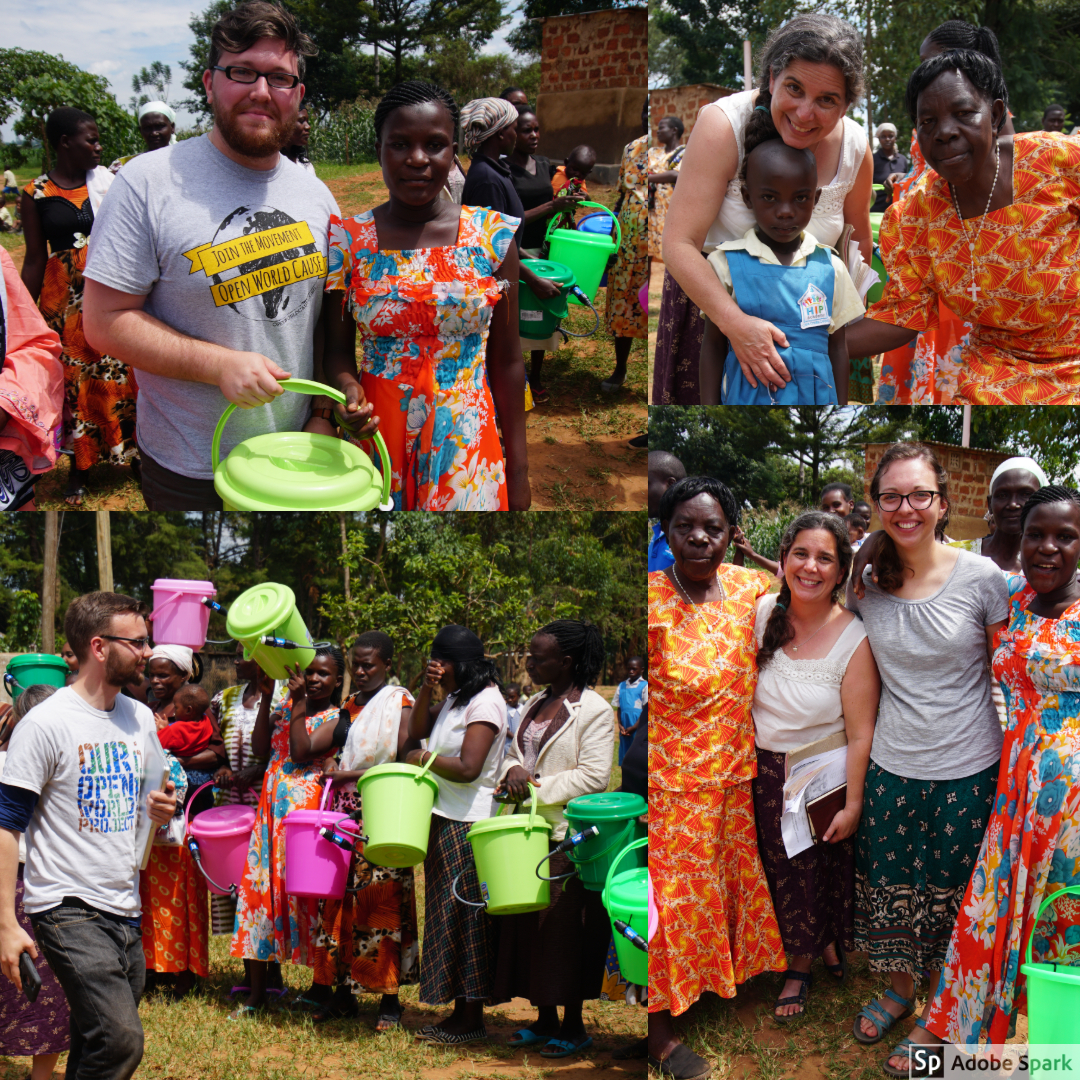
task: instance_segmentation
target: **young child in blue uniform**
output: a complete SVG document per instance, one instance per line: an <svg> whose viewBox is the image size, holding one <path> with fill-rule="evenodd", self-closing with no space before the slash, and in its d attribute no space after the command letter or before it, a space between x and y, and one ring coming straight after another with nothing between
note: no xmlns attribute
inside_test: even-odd
<svg viewBox="0 0 1080 1080"><path fill-rule="evenodd" d="M619 740L618 763L622 765L624 757L632 744L648 700L648 692L647 683L644 677L645 661L642 656L633 656L627 662L627 679L619 684L611 703L615 712L620 734Z"/></svg>
<svg viewBox="0 0 1080 1080"><path fill-rule="evenodd" d="M750 386L727 339L708 321L702 343L701 365L704 372L712 365L723 366L722 402L732 405L824 406L847 403L849 364L843 327L865 312L860 297L841 259L806 231L820 194L815 160L811 152L787 146L780 138L770 138L755 145L747 152L741 172L743 198L754 214L756 225L741 240L722 243L709 257L709 263L744 313L768 321L783 331L789 345L776 348L793 379L783 387Z"/></svg>

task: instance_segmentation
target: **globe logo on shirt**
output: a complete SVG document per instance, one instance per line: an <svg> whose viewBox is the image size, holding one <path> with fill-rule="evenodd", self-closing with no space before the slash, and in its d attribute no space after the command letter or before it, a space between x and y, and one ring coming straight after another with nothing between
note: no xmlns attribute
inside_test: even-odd
<svg viewBox="0 0 1080 1080"><path fill-rule="evenodd" d="M228 306L248 320L281 323L300 315L326 275L327 263L308 225L271 206L262 205L257 207L241 206L226 216L209 242L185 254L192 262L191 273L203 271L209 280L211 293L216 307Z"/></svg>

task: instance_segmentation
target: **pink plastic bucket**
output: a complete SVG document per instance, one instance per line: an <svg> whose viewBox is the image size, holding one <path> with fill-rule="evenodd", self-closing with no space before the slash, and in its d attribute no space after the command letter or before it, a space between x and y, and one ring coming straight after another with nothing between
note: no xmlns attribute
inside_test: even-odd
<svg viewBox="0 0 1080 1080"><path fill-rule="evenodd" d="M204 597L215 597L217 593L213 582L176 579L156 579L152 586L154 597L154 609L150 618L153 622L153 637L156 644L170 644L186 646L197 651L204 647L211 610L201 602Z"/></svg>
<svg viewBox="0 0 1080 1080"><path fill-rule="evenodd" d="M651 876L648 879L647 897L648 895L648 919L647 940L651 941L658 927L658 912L655 904Z"/></svg>
<svg viewBox="0 0 1080 1080"><path fill-rule="evenodd" d="M319 834L323 827L332 827L336 835L355 840L359 833L357 823L346 815L326 812L332 781L327 779L319 810L295 810L286 815L284 820L286 851L285 865L286 877L286 892L293 895L324 898L343 898L346 890L349 868L353 852L351 848L344 848Z"/></svg>
<svg viewBox="0 0 1080 1080"><path fill-rule="evenodd" d="M187 823L187 831L197 842L201 867L211 892L220 895L230 895L230 886L240 884L245 868L250 840L256 816L255 808L243 804L209 808Z"/></svg>
<svg viewBox="0 0 1080 1080"><path fill-rule="evenodd" d="M648 293L649 287L647 282L641 288L638 295L639 303L642 310L648 318Z"/></svg>

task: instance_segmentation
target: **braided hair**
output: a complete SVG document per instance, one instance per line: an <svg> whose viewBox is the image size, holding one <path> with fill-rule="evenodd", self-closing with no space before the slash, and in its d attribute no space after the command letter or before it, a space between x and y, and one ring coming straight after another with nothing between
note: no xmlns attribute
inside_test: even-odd
<svg viewBox="0 0 1080 1080"><path fill-rule="evenodd" d="M772 32L767 39L760 61L759 93L743 134L743 160L739 177L745 180L745 161L750 152L762 142L780 137L771 115L770 76L777 80L793 60L829 65L837 69L844 77L846 102L849 106L862 95L864 89L863 46L859 33L845 21L828 14L809 13L796 16Z"/></svg>
<svg viewBox="0 0 1080 1080"><path fill-rule="evenodd" d="M834 537L839 572L838 581L831 595L832 603L838 603L842 597L853 559L853 554L847 527L837 515L819 511L808 511L796 518L787 528L782 538L780 551L781 587L777 601L767 621L757 656L758 669L765 667L776 653L795 638L795 630L789 615L791 592L783 571L783 566L799 534L811 530L825 530Z"/></svg>
<svg viewBox="0 0 1080 1080"><path fill-rule="evenodd" d="M738 525L740 513L738 505L733 495L727 486L715 478L702 476L692 476L684 478L669 486L662 497L660 504L660 516L661 524L670 520L679 504L706 493L718 502L729 526Z"/></svg>
<svg viewBox="0 0 1080 1080"><path fill-rule="evenodd" d="M572 677L574 686L582 690L595 682L602 668L605 656L603 639L599 628L590 623L578 620L557 620L539 629L537 635L552 636L564 654L571 656L574 662Z"/></svg>
<svg viewBox="0 0 1080 1080"><path fill-rule="evenodd" d="M345 666L345 660L341 649L334 643L318 644L315 649L315 657L329 656L334 660L339 677L344 678ZM339 706L341 702L342 685L340 683L331 694L332 705Z"/></svg>
<svg viewBox="0 0 1080 1080"><path fill-rule="evenodd" d="M941 24L929 33L926 39L943 51L970 50L981 53L991 59L1000 67L1001 61L997 38L991 28L978 26L959 20L950 20Z"/></svg>
<svg viewBox="0 0 1080 1080"><path fill-rule="evenodd" d="M443 105L450 114L455 133L459 122L459 108L451 94L441 86L421 80L407 80L393 86L382 98L377 105L374 116L374 126L376 142L381 139L381 130L390 113L399 108L419 105L431 102Z"/></svg>
<svg viewBox="0 0 1080 1080"><path fill-rule="evenodd" d="M995 130L1000 131L1008 117L1008 92L1000 67L984 53L968 49L960 49L933 56L918 67L910 76L905 95L905 105L911 121L917 125L917 108L919 95L945 72L961 71L982 98L992 103L999 99L1004 102L1005 108Z"/></svg>
<svg viewBox="0 0 1080 1080"><path fill-rule="evenodd" d="M905 460L924 460L934 472L941 503L946 507L946 513L938 520L934 535L939 539L943 538L949 521L948 502L948 474L931 448L919 443L900 442L892 445L884 453L876 469L870 485L870 498L876 505L880 492L880 484L885 471L895 462ZM902 586L905 571L903 563L892 539L886 533L881 538L874 560L878 586L885 592L892 592Z"/></svg>
<svg viewBox="0 0 1080 1080"><path fill-rule="evenodd" d="M1048 485L1037 490L1027 499L1021 511L1021 533L1023 531L1027 518L1034 509L1040 505L1065 502L1080 506L1080 494L1077 490L1058 485Z"/></svg>

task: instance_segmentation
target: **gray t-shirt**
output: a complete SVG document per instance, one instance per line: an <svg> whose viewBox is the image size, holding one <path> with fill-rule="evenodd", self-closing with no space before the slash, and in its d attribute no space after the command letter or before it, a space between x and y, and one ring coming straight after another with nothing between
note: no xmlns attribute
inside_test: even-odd
<svg viewBox="0 0 1080 1080"><path fill-rule="evenodd" d="M147 296L144 311L182 333L232 349L263 354L297 377L310 378L313 372L313 336L321 308L327 265L329 218L340 211L325 184L284 157L269 171L251 170L228 159L203 135L133 159L119 172L95 219L85 276L122 292ZM217 387L138 371L137 434L140 447L163 466L191 478L211 478L211 434L228 403ZM300 430L309 415L311 397L287 392L261 408L236 411L229 420L222 439L222 457L241 440L268 431Z"/></svg>
<svg viewBox="0 0 1080 1080"><path fill-rule="evenodd" d="M892 774L919 780L948 780L966 777L994 765L1000 756L1003 735L991 694L991 676L987 663L986 626L1006 619L1009 594L1002 574L991 560L961 550L954 568L942 588L931 596L916 600L900 598L884 592L871 581L871 568L864 571L865 597L859 601L849 582L846 606L862 618L881 677L881 696L871 754L872 761Z"/></svg>

